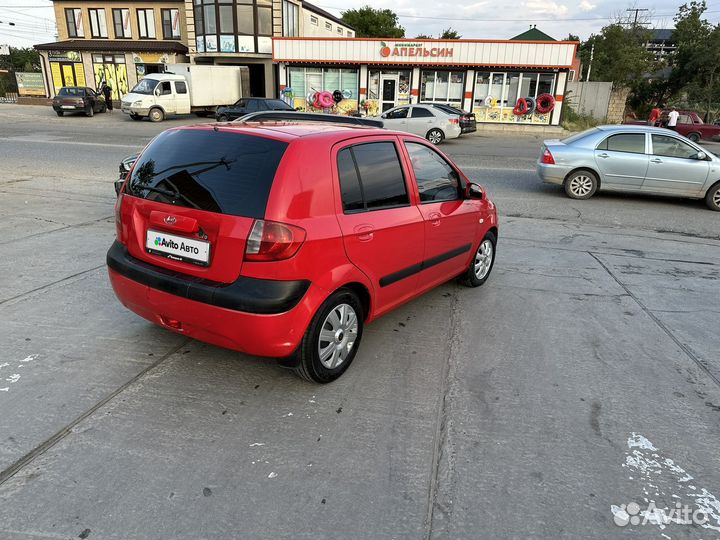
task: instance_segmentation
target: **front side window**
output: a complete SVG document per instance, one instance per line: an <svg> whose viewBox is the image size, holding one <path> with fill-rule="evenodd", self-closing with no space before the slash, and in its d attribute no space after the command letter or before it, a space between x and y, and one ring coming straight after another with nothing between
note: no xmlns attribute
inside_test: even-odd
<svg viewBox="0 0 720 540"><path fill-rule="evenodd" d="M604 150L629 153L634 153L645 154L645 135L642 133L632 133L630 134L621 134L613 135L604 140L597 148L599 150Z"/></svg>
<svg viewBox="0 0 720 540"><path fill-rule="evenodd" d="M113 19L113 26L116 39L126 39L132 37L130 22L130 9L112 9Z"/></svg>
<svg viewBox="0 0 720 540"><path fill-rule="evenodd" d="M180 39L180 34L179 9L162 9L161 12L162 17L163 39Z"/></svg>
<svg viewBox="0 0 720 540"><path fill-rule="evenodd" d="M155 39L156 37L154 14L154 9L138 9L137 13L139 32L139 37L143 39Z"/></svg>
<svg viewBox="0 0 720 540"><path fill-rule="evenodd" d="M343 197L343 204L345 212L363 210L376 210L409 205L409 199L398 154L394 142L378 142L355 145L347 149L352 160L352 164L356 171L353 176L348 155L341 151L338 155L338 166ZM358 189L362 195L362 206L360 206L357 197Z"/></svg>
<svg viewBox="0 0 720 540"><path fill-rule="evenodd" d="M459 199L460 181L458 174L436 151L422 144L407 142L406 146L415 176L421 202L432 202L454 200Z"/></svg>
<svg viewBox="0 0 720 540"><path fill-rule="evenodd" d="M696 149L684 142L674 137L661 135L652 134L653 154L657 156L670 157L688 159L694 159L698 152Z"/></svg>
<svg viewBox="0 0 720 540"><path fill-rule="evenodd" d="M162 95L172 95L171 84L169 81L165 81L160 84L159 94Z"/></svg>
<svg viewBox="0 0 720 540"><path fill-rule="evenodd" d="M91 34L93 38L108 38L105 13L105 9L89 9L88 11L91 29Z"/></svg>
<svg viewBox="0 0 720 540"><path fill-rule="evenodd" d="M72 38L80 38L84 37L84 31L82 23L82 10L78 8L67 8L65 11L66 20L67 24L68 36Z"/></svg>
<svg viewBox="0 0 720 540"><path fill-rule="evenodd" d="M403 119L407 117L409 111L409 107L403 107L387 112L387 119Z"/></svg>

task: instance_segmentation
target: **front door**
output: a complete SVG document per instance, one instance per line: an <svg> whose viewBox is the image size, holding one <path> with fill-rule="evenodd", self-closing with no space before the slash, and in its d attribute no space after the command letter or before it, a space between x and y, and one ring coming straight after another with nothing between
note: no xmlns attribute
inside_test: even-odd
<svg viewBox="0 0 720 540"><path fill-rule="evenodd" d="M336 189L337 213L347 256L371 281L376 297L374 313L378 315L391 309L416 294L419 272L424 250L424 228L423 219L416 205L411 203L407 181L404 177L396 138L379 137L369 140L364 138L362 143L351 143L339 148L334 152L337 175Z"/></svg>
<svg viewBox="0 0 720 540"><path fill-rule="evenodd" d="M162 81L157 86L155 91L158 105L160 105L166 113L173 114L177 111L175 95L172 89L171 82L169 81Z"/></svg>
<svg viewBox="0 0 720 540"><path fill-rule="evenodd" d="M397 75L393 76L381 75L381 112L384 112L394 107L397 100L398 77Z"/></svg>
<svg viewBox="0 0 720 540"><path fill-rule="evenodd" d="M404 140L412 175L419 194L419 209L423 217L425 226L425 247L423 257L423 266L418 287L423 289L445 281L458 275L465 269L472 251L479 225L480 204L478 200L464 198L459 173L436 150L421 142Z"/></svg>
<svg viewBox="0 0 720 540"><path fill-rule="evenodd" d="M699 196L710 172L710 162L696 159L699 150L676 137L669 135L652 134L651 139L652 143L650 161L645 181L641 189L651 192L674 194L688 196Z"/></svg>
<svg viewBox="0 0 720 540"><path fill-rule="evenodd" d="M649 159L646 150L646 138L645 133L620 133L608 137L598 145L595 151L595 159L598 169L602 176L601 183L603 187L627 190L639 190L643 184L648 168Z"/></svg>
<svg viewBox="0 0 720 540"><path fill-rule="evenodd" d="M63 86L69 87L77 85L75 79L73 65L72 63L61 63L62 75L62 80Z"/></svg>

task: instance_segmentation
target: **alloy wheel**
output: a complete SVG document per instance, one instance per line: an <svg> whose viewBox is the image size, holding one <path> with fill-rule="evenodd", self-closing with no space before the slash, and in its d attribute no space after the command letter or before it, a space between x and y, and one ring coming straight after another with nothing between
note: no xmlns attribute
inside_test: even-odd
<svg viewBox="0 0 720 540"><path fill-rule="evenodd" d="M358 319L355 310L348 304L343 303L336 306L332 309L323 322L318 341L318 351L320 360L323 366L328 369L336 369L345 361L355 345L358 331Z"/></svg>
<svg viewBox="0 0 720 540"><path fill-rule="evenodd" d="M494 251L492 241L486 238L481 243L476 253L474 264L474 271L477 279L481 280L485 278L489 272L492 264Z"/></svg>
<svg viewBox="0 0 720 540"><path fill-rule="evenodd" d="M716 207L720 208L720 188L718 188L715 192L712 199Z"/></svg>
<svg viewBox="0 0 720 540"><path fill-rule="evenodd" d="M428 139L431 143L436 145L440 143L442 140L442 134L437 130L431 130L429 134L428 135Z"/></svg>
<svg viewBox="0 0 720 540"><path fill-rule="evenodd" d="M579 197L583 197L587 195L592 191L593 187L593 182L591 178L585 175L576 175L570 182L570 191L575 195Z"/></svg>

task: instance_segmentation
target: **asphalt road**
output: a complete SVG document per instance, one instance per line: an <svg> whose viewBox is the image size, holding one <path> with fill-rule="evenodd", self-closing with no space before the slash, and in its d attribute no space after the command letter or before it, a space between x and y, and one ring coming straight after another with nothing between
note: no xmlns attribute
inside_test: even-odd
<svg viewBox="0 0 720 540"><path fill-rule="evenodd" d="M542 138L484 133L443 145L461 167L485 185L501 212L499 255L487 285L471 290L450 282L367 327L357 360L341 379L328 386L309 385L271 362L192 341L146 323L117 303L107 281L103 257L114 236L112 181L119 161L164 128L197 120L180 119L159 124L133 122L119 114L56 118L49 109L0 105L0 250L0 538L4 539L403 538L720 538L720 370L717 289L720 272L720 216L694 201L602 194L587 201L570 201L558 189L540 184L532 171ZM660 524L651 503L668 513L678 505L706 513L707 522Z"/></svg>

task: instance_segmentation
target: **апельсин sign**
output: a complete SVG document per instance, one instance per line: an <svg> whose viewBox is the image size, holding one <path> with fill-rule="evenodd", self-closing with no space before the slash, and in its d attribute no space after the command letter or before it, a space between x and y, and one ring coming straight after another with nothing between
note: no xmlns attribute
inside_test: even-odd
<svg viewBox="0 0 720 540"><path fill-rule="evenodd" d="M388 46L385 42L380 42L381 46L380 53L382 57L398 56L413 57L453 57L453 47L427 47L428 44L420 42L416 43L395 43L393 47Z"/></svg>

